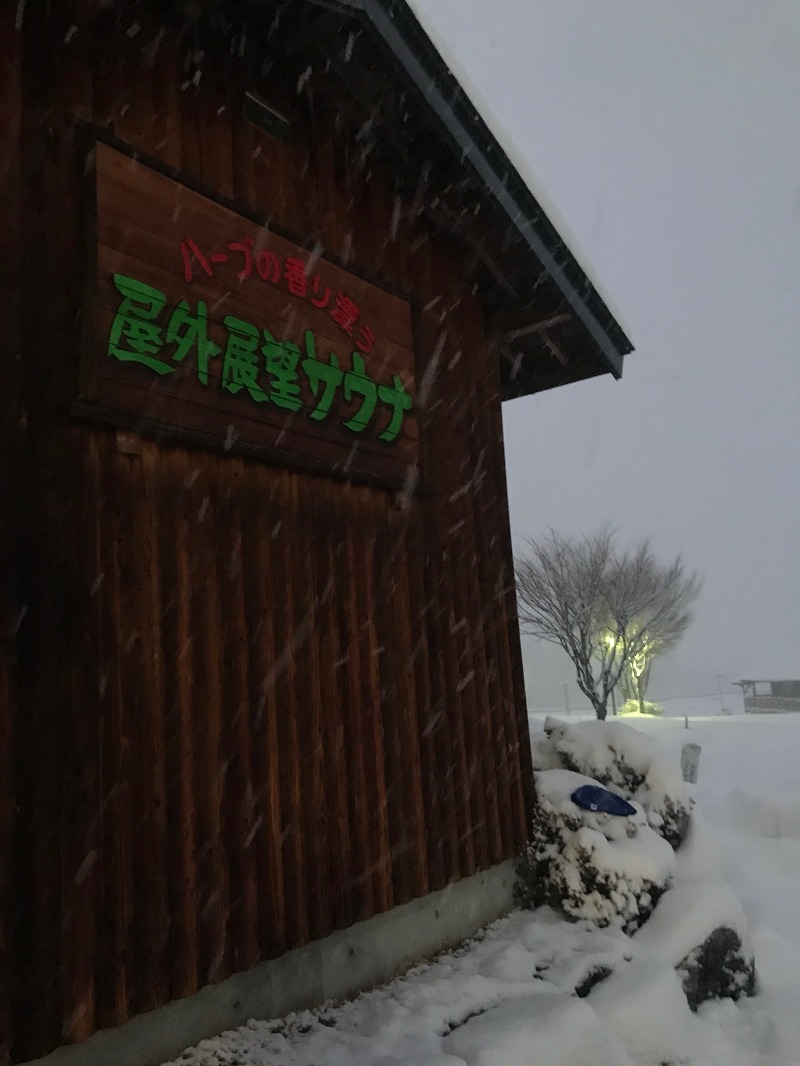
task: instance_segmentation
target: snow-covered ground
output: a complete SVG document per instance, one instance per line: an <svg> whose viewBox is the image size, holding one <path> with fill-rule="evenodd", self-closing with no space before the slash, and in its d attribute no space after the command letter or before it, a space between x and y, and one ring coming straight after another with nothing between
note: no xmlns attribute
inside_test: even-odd
<svg viewBox="0 0 800 1066"><path fill-rule="evenodd" d="M697 901L708 876L722 877L733 889L705 902L705 909L735 912L740 900L754 945L759 993L751 999L705 1003L696 1015L690 1014L672 966L680 953L681 921L659 912L632 938L615 929L597 930L585 922L567 924L546 907L536 912L517 912L491 926L482 938L344 1006L300 1013L280 1021L255 1022L183 1053L182 1066L453 1066L663 1066L800 1066L800 783L797 778L800 745L800 715L718 716L697 718L648 719L626 718L625 722L647 732L677 754L688 740L702 745L693 836L678 854L678 886L672 898ZM581 999L572 993L600 965L615 971Z"/></svg>
<svg viewBox="0 0 800 1066"><path fill-rule="evenodd" d="M732 1047L753 1048L752 1057L741 1061L766 1066L797 1066L800 1062L800 816L800 714L689 718L687 731L680 720L626 720L677 749L689 739L702 745L696 794L699 815L724 877L734 886L749 922L757 965L759 995L735 1007L725 1004L708 1009L708 1018L719 1020Z"/></svg>

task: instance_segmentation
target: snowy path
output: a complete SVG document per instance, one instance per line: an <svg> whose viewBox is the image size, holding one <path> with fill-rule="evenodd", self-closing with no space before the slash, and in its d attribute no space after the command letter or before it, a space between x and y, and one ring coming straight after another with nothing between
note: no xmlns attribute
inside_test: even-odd
<svg viewBox="0 0 800 1066"><path fill-rule="evenodd" d="M304 1012L276 1022L255 1022L186 1052L178 1061L185 1066L494 1066L655 1066L665 1062L698 1066L800 1066L800 808L800 794L795 779L800 740L800 716L695 719L685 731L682 720L632 722L677 750L688 738L701 744L697 831L680 861L685 877L702 877L717 870L732 884L743 905L754 941L760 993L751 1000L705 1004L695 1016L689 1012L671 968L665 961L669 945L643 944L614 930L599 931L584 923L566 924L548 910L514 914L492 926L480 941L411 972L404 978L338 1008ZM596 967L616 963L616 973L579 1000L573 993Z"/></svg>

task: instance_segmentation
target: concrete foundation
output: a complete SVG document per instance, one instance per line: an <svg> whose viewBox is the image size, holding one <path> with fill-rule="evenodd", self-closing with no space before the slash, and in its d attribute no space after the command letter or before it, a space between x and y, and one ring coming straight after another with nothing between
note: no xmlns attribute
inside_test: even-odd
<svg viewBox="0 0 800 1066"><path fill-rule="evenodd" d="M80 1044L63 1047L34 1063L41 1066L158 1066L200 1040L239 1026L251 1019L279 1018L292 1011L316 1006L327 1000L342 1000L394 978L419 960L458 943L512 908L513 864L509 861L489 870L308 945L157 1010L137 1017L116 1029L102 1031Z"/></svg>

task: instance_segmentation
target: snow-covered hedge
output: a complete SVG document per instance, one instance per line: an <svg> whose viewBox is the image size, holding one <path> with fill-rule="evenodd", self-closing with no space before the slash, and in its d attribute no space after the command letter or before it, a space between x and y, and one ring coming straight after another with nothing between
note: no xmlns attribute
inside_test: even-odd
<svg viewBox="0 0 800 1066"><path fill-rule="evenodd" d="M533 743L537 797L530 842L519 866L518 902L529 907L546 903L574 919L588 919L602 926L613 925L631 933L642 925L672 881L675 867L674 852L688 832L692 802L677 762L664 753L656 741L625 723L593 721L571 724L547 717L543 736ZM585 810L570 798L581 785L598 783L630 802L636 813L624 816Z"/></svg>
<svg viewBox="0 0 800 1066"><path fill-rule="evenodd" d="M693 802L683 781L678 761L670 758L655 740L631 726L617 722L588 721L572 725L548 716L544 724L545 738L534 743L534 766L541 770L561 767L589 777L643 808L648 824L674 848L678 847L688 832Z"/></svg>
<svg viewBox="0 0 800 1066"><path fill-rule="evenodd" d="M529 845L519 865L518 901L524 906L550 905L571 918L590 920L600 926L615 925L630 933L642 924L670 883L674 872L675 858L672 848L651 829L641 806L634 803L636 814L622 817L583 809L572 801L571 794L582 785L594 783L588 778L571 770L549 769L536 774L537 803Z"/></svg>

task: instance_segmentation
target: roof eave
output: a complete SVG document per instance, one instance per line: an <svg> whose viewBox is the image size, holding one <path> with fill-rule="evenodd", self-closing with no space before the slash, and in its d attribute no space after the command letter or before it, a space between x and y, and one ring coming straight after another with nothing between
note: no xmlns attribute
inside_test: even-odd
<svg viewBox="0 0 800 1066"><path fill-rule="evenodd" d="M505 214L535 258L547 272L567 304L583 326L612 375L621 378L623 357L633 350L633 346L583 269L564 243L529 189L404 0L321 0L322 6L347 10L367 21L404 73L409 83L424 100L466 165L470 166Z"/></svg>

